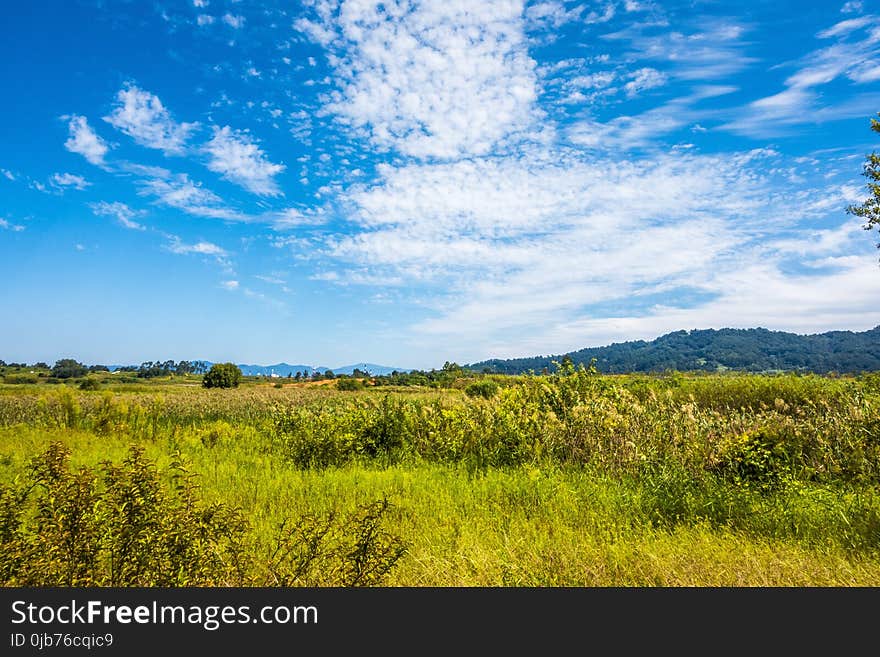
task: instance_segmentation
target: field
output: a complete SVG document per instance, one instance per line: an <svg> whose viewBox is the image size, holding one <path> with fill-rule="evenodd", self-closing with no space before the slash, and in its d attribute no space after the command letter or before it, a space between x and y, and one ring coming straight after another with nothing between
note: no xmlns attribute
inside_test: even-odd
<svg viewBox="0 0 880 657"><path fill-rule="evenodd" d="M141 383L101 383L94 392L71 385L0 384L0 577L5 585L186 585L597 586L880 586L880 376L826 377L811 375L608 375L570 367L548 376L465 376L442 388L384 386L346 392L331 386L280 386L249 380L236 389L202 389L196 376Z"/></svg>

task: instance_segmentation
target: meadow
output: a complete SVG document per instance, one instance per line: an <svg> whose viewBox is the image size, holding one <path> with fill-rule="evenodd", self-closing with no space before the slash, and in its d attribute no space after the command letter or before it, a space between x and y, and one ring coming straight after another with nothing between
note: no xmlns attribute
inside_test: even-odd
<svg viewBox="0 0 880 657"><path fill-rule="evenodd" d="M310 385L247 381L236 389L202 389L197 376L120 384L107 374L95 390L25 382L0 385L0 579L5 585L324 586L880 586L880 374L853 376L709 374L608 375L569 366L544 376L460 375L443 387Z"/></svg>

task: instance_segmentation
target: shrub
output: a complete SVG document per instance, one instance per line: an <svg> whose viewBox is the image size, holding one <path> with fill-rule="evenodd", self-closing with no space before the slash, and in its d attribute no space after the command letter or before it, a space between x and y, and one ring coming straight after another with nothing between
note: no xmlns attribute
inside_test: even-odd
<svg viewBox="0 0 880 657"><path fill-rule="evenodd" d="M9 374L4 377L4 382L8 384L37 384L39 381L37 375L31 374Z"/></svg>
<svg viewBox="0 0 880 657"><path fill-rule="evenodd" d="M58 378L76 378L85 376L88 372L88 368L84 365L73 359L68 358L57 360L51 371L52 376Z"/></svg>
<svg viewBox="0 0 880 657"><path fill-rule="evenodd" d="M352 378L342 378L337 380L336 384L336 388L341 391L355 391L364 389L364 385L360 380Z"/></svg>
<svg viewBox="0 0 880 657"><path fill-rule="evenodd" d="M488 380L477 381L470 384L465 388L465 393L470 397L481 397L487 399L493 398L497 393L499 389L498 384L494 381L486 379Z"/></svg>
<svg viewBox="0 0 880 657"><path fill-rule="evenodd" d="M87 378L81 382L78 387L82 390L91 391L99 390L101 387L100 383L97 379L91 378Z"/></svg>
<svg viewBox="0 0 880 657"><path fill-rule="evenodd" d="M69 469L70 450L58 441L30 462L25 477L9 485L0 485L0 586L130 586L149 587L279 585L370 586L380 584L407 550L402 540L382 527L390 505L386 499L359 506L352 514L304 517L285 521L277 541L264 552L255 548L250 526L239 510L220 503L204 503L199 497L195 478L176 452L169 469L161 473L144 455L143 447L132 446L120 465L106 461L93 468Z"/></svg>
<svg viewBox="0 0 880 657"><path fill-rule="evenodd" d="M226 362L228 363L214 364L204 376L203 381L203 386L207 388L228 388L237 387L240 383L242 375L241 371L234 363Z"/></svg>
<svg viewBox="0 0 880 657"><path fill-rule="evenodd" d="M379 585L407 550L404 543L397 537L386 532L381 525L390 505L386 498L369 504L361 505L352 515L340 519L332 512L324 516L305 516L288 528L283 525L276 549L270 557L268 567L272 586L302 585L306 586L337 585L353 587Z"/></svg>
<svg viewBox="0 0 880 657"><path fill-rule="evenodd" d="M204 505L197 499L194 478L179 461L172 464L172 485L164 487L154 466L144 457L142 448L133 446L120 466L105 462L95 469L81 468L73 473L69 468L70 451L62 443L53 443L45 453L31 460L27 480L21 484L0 487L0 581L3 585L24 586L177 586L239 584L244 580L242 541L247 524L238 512L221 504Z"/></svg>

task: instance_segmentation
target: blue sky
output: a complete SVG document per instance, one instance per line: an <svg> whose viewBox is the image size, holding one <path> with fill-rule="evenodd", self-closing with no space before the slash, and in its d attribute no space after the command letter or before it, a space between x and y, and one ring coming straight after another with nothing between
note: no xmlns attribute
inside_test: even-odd
<svg viewBox="0 0 880 657"><path fill-rule="evenodd" d="M843 208L865 196L862 161L878 144L868 122L880 109L880 8L872 2L692 2L517 0L402 2L315 0L300 3L218 0L33 2L7 4L0 32L4 102L0 107L0 271L3 282L0 358L30 362L71 356L93 364L193 358L261 363L287 362L331 366L362 361L409 367L561 352L683 329L757 326L806 333L880 325L880 272L875 241Z"/></svg>

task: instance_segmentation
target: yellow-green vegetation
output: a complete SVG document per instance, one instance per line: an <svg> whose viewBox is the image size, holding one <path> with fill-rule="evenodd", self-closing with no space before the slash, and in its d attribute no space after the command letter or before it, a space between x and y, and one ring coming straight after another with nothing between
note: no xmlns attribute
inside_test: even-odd
<svg viewBox="0 0 880 657"><path fill-rule="evenodd" d="M706 586L731 585L880 586L880 375L849 377L733 375L605 376L568 366L551 376L468 377L448 389L385 386L343 391L331 386L300 388L248 383L237 389L209 389L181 383L112 386L93 392L72 386L13 383L0 388L0 576L6 585L317 585Z"/></svg>

